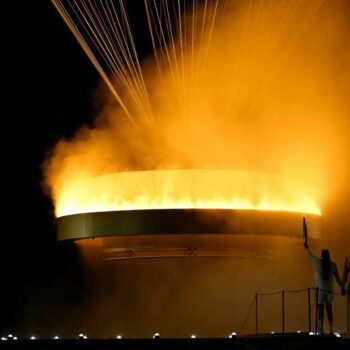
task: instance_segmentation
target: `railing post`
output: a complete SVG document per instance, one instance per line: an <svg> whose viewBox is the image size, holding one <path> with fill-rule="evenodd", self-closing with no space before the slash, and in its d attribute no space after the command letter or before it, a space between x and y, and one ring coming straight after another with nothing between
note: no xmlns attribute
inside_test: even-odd
<svg viewBox="0 0 350 350"><path fill-rule="evenodd" d="M308 314L309 328L309 332L313 331L312 330L311 319L311 292L309 287L308 290Z"/></svg>
<svg viewBox="0 0 350 350"><path fill-rule="evenodd" d="M285 331L285 292L286 291L282 290L282 332L284 335Z"/></svg>
<svg viewBox="0 0 350 350"><path fill-rule="evenodd" d="M350 291L347 291L347 331L348 335L350 333L349 326L349 321L350 305Z"/></svg>
<svg viewBox="0 0 350 350"><path fill-rule="evenodd" d="M255 314L256 318L255 316L256 320L255 320L256 322L255 327L256 335L258 335L258 293L256 293L255 298L255 306L256 316Z"/></svg>
<svg viewBox="0 0 350 350"><path fill-rule="evenodd" d="M316 307L316 311L315 313L316 317L315 324L315 332L317 335L318 329L318 299L319 289L320 288L316 287L315 292Z"/></svg>

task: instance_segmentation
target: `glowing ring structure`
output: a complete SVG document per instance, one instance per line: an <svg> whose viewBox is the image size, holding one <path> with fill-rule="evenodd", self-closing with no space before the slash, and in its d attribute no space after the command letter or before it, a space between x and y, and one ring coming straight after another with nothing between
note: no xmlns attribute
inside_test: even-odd
<svg viewBox="0 0 350 350"><path fill-rule="evenodd" d="M184 234L244 234L289 236L302 238L302 222L303 214L295 212L248 210L223 209L153 209L149 210L112 211L100 212L94 212L62 216L57 219L57 239L61 241L105 237L128 236L169 235ZM319 215L307 215L309 236L318 237Z"/></svg>

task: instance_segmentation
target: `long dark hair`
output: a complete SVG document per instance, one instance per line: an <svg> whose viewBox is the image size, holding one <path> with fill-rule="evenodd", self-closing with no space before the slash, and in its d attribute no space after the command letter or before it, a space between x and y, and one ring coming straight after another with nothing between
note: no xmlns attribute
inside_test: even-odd
<svg viewBox="0 0 350 350"><path fill-rule="evenodd" d="M322 276L322 277L326 279L327 279L330 277L331 273L331 261L329 252L327 249L323 249L321 255Z"/></svg>

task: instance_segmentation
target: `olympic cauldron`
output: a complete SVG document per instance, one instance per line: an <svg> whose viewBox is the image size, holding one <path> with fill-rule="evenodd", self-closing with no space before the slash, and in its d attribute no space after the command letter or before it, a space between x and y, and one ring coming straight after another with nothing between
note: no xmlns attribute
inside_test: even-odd
<svg viewBox="0 0 350 350"><path fill-rule="evenodd" d="M70 196L71 211L58 216L58 241L73 240L80 244L94 244L102 247L105 260L123 259L128 258L199 256L229 256L256 255L269 256L268 249L257 249L258 242L265 241L272 237L301 237L303 216L307 215L309 236L318 237L320 213L311 201L293 201L298 195L292 183L287 186L275 178L262 173L255 173L247 171L221 170L157 170L151 171L112 173L92 179L90 185L84 184L84 195ZM262 199L262 188L266 193L278 191L291 200L289 203L271 197ZM250 198L258 198L254 203Z"/></svg>

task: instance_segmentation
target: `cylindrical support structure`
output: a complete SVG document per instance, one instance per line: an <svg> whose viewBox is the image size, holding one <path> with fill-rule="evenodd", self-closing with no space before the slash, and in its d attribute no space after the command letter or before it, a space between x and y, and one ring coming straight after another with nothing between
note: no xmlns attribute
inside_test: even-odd
<svg viewBox="0 0 350 350"><path fill-rule="evenodd" d="M310 333L312 331L311 314L311 291L309 287L308 290L308 328Z"/></svg>
<svg viewBox="0 0 350 350"><path fill-rule="evenodd" d="M256 310L255 319L255 332L257 336L258 334L258 293L256 293L255 298L255 312Z"/></svg>
<svg viewBox="0 0 350 350"><path fill-rule="evenodd" d="M286 291L282 290L282 332L284 335L285 331L285 292Z"/></svg>

